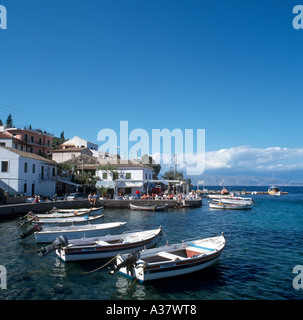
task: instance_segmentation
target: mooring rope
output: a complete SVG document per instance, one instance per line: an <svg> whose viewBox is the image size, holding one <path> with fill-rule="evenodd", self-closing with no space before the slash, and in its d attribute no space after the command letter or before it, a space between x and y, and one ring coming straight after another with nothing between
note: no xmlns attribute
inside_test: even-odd
<svg viewBox="0 0 303 320"><path fill-rule="evenodd" d="M110 263L115 259L116 259L117 255L116 256L112 258L112 259L102 266L90 271L86 272L82 272L81 274L87 274L92 273L101 269Z"/></svg>

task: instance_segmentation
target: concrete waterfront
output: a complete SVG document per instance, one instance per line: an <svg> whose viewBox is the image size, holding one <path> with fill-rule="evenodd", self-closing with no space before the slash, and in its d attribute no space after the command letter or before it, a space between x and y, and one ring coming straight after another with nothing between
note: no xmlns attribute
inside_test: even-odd
<svg viewBox="0 0 303 320"><path fill-rule="evenodd" d="M0 216L11 216L24 214L30 211L37 212L43 212L51 210L55 207L59 209L72 209L87 208L91 207L88 200L74 200L70 201L66 200L60 201L54 201L35 203L24 203L4 205L0 205ZM139 199L131 200L121 200L106 199L102 200L97 200L95 207L105 206L103 208L120 209L128 209L130 203L137 205L146 206L150 206L154 205L163 206L167 204L169 208L174 208L179 205L177 200L143 200ZM195 200L185 200L185 205L191 207L200 207L202 204L202 199L197 199Z"/></svg>

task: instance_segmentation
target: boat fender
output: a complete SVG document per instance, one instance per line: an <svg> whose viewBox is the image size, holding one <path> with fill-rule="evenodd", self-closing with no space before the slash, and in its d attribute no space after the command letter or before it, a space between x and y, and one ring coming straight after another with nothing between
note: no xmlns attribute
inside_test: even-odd
<svg viewBox="0 0 303 320"><path fill-rule="evenodd" d="M56 250L56 249L60 249L68 245L68 240L65 235L60 235L53 243L49 245L38 250L38 254L41 258L42 257Z"/></svg>
<svg viewBox="0 0 303 320"><path fill-rule="evenodd" d="M42 227L39 225L33 225L35 226L26 232L20 235L20 238L23 239L27 238L29 236L35 232L38 231L38 232L42 230Z"/></svg>
<svg viewBox="0 0 303 320"><path fill-rule="evenodd" d="M129 253L127 258L121 263L119 265L115 265L113 269L111 269L110 274L112 274L118 271L122 268L125 267L127 268L127 272L131 271L136 264L136 261L139 260L141 251L134 251Z"/></svg>

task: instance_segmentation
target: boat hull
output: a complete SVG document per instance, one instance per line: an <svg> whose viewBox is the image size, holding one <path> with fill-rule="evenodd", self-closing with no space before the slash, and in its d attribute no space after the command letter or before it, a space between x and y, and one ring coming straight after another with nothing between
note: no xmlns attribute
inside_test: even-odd
<svg viewBox="0 0 303 320"><path fill-rule="evenodd" d="M161 229L159 229L154 232L152 236L144 240L132 243L128 243L124 244L122 243L113 245L109 244L98 246L84 246L66 247L60 250L56 250L56 254L65 262L79 261L88 260L110 258L115 256L118 254L125 254L131 251L136 250L142 250L146 248L151 248L156 246L159 240L161 233ZM106 243L107 237L102 237ZM121 235L122 238L125 235Z"/></svg>
<svg viewBox="0 0 303 320"><path fill-rule="evenodd" d="M165 246L148 250L143 250L139 259L131 266L126 264L128 257L120 255L117 256L117 268L121 274L133 279L137 279L142 283L146 281L179 276L195 272L200 271L213 265L218 259L225 246L225 240L222 234L221 236L213 238L202 239L192 242L183 243L178 245ZM119 264L124 267L119 268ZM205 247L206 244L209 247Z"/></svg>
<svg viewBox="0 0 303 320"><path fill-rule="evenodd" d="M37 243L43 243L56 241L54 240L61 235L65 235L68 240L85 238L86 237L94 237L103 236L109 234L115 234L123 232L124 227L127 222L122 222L120 223L108 223L91 225L81 226L63 227L59 227L47 228L41 231L34 233L35 239Z"/></svg>
<svg viewBox="0 0 303 320"><path fill-rule="evenodd" d="M130 205L130 209L136 211L150 211L154 212L157 211L167 211L167 206L139 206L131 204Z"/></svg>
<svg viewBox="0 0 303 320"><path fill-rule="evenodd" d="M242 205L236 204L220 203L222 204L216 203L211 203L210 201L209 206L212 209L230 210L247 210L251 209L251 205Z"/></svg>
<svg viewBox="0 0 303 320"><path fill-rule="evenodd" d="M91 216L85 217L87 216L79 217L59 218L53 218L43 219L36 221L33 222L34 225L41 225L39 226L50 228L48 227L61 226L79 225L96 224L100 224L104 217L103 213L102 215L96 216Z"/></svg>

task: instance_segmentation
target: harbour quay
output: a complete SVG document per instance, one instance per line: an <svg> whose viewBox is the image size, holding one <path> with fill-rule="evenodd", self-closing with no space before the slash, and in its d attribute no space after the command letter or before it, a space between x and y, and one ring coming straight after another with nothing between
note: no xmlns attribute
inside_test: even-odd
<svg viewBox="0 0 303 320"><path fill-rule="evenodd" d="M38 212L46 212L51 210L55 207L59 209L71 209L90 208L91 206L88 200L74 200L70 201L66 200L58 201L41 202L37 203L23 203L4 205L0 205L0 216L12 216L20 214L28 213L29 211ZM202 204L202 198L198 199L187 199L180 202L176 200L143 200L139 199L131 200L123 200L109 199L97 200L94 207L100 207L102 206L106 209L129 209L131 204L143 206L163 206L167 205L169 209L170 208L183 207L200 207Z"/></svg>

